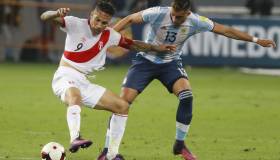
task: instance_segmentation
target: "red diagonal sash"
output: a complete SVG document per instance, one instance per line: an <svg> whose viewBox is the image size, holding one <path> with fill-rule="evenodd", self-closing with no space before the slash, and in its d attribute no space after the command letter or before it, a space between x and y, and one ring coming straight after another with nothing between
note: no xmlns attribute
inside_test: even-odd
<svg viewBox="0 0 280 160"><path fill-rule="evenodd" d="M64 56L68 59L74 62L78 63L82 63L86 62L90 60L100 53L100 52L106 44L108 42L110 35L110 31L108 30L104 30L101 35L100 38L96 44L89 49L84 51L78 52L64 51Z"/></svg>

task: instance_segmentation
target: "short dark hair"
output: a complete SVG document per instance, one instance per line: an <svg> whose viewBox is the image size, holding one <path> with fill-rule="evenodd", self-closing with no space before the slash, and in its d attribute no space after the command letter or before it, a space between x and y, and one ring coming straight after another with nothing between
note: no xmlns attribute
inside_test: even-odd
<svg viewBox="0 0 280 160"><path fill-rule="evenodd" d="M115 9L113 5L110 1L111 0L102 0L98 1L98 2L95 8L104 12L112 16L115 14Z"/></svg>
<svg viewBox="0 0 280 160"><path fill-rule="evenodd" d="M190 10L191 6L191 1L189 0L173 0L172 5L172 9L173 7L176 11L189 10Z"/></svg>

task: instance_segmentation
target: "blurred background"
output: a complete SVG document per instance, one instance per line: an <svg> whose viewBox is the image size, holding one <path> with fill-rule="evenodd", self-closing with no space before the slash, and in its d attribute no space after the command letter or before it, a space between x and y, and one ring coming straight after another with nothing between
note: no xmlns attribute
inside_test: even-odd
<svg viewBox="0 0 280 160"><path fill-rule="evenodd" d="M184 54L183 56L184 64L196 66L238 66L260 68L280 68L280 52L279 48L280 44L280 1L276 0L226 0L222 1L218 0L193 0L192 10L199 14L210 18L217 22L236 27L253 35L263 38L274 39L277 43L278 47L275 49L268 49L259 47L252 43L246 43L229 39L209 33L199 34L191 38L185 45L183 50ZM60 7L67 7L71 8L71 15L87 18L91 9L97 1L93 0L0 0L0 62L38 62L57 63L61 56L64 46L65 34L56 27L51 24L40 21L39 17L41 13L47 10L54 10ZM118 12L117 13L112 23L127 15L153 6L168 6L172 0L112 0ZM113 64L126 63L130 63L131 58L133 58L134 54L124 54L128 51L116 48L109 52L108 57L108 62ZM122 34L135 39L144 39L145 25L136 25L131 27Z"/></svg>

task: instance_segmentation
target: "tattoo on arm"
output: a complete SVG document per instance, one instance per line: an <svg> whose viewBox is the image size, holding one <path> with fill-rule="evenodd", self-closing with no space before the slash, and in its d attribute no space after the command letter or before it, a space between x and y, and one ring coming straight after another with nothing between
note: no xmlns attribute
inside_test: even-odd
<svg viewBox="0 0 280 160"><path fill-rule="evenodd" d="M133 44L131 45L130 49L137 51L148 52L146 51L151 51L153 48L153 46L144 42L136 40L133 40Z"/></svg>

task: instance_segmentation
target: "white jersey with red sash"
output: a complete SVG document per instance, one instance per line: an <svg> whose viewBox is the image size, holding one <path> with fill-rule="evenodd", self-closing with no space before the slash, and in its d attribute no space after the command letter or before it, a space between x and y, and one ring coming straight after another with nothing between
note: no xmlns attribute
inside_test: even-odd
<svg viewBox="0 0 280 160"><path fill-rule="evenodd" d="M90 26L88 19L82 19L75 17L71 16L67 16L63 18L65 24L60 28L67 33L65 44L65 50L62 59L78 70L84 73L88 74L92 72L93 70L97 70L101 68L105 63L106 54L106 50L111 46L121 46L122 40L123 39L119 33L115 31L111 28L107 27L104 31L97 35L93 35Z"/></svg>
<svg viewBox="0 0 280 160"><path fill-rule="evenodd" d="M105 64L106 52L107 48L111 46L120 46L125 48L129 48L133 41L125 38L111 28L106 28L103 32L98 35L94 36L91 31L89 23L87 19L81 19L76 17L68 16L63 18L65 23L61 29L67 33L65 45L65 50L62 59L75 68L60 66L55 73L53 79L52 84L53 92L65 103L65 95L67 90L72 87L78 88L80 90L83 104L90 107L94 107L98 102L104 93L106 89L99 85L91 83L87 78L85 74L88 74L95 70L99 69Z"/></svg>

